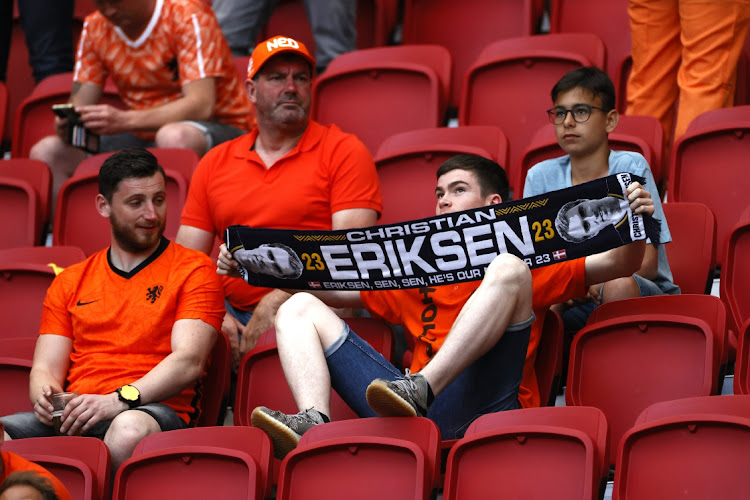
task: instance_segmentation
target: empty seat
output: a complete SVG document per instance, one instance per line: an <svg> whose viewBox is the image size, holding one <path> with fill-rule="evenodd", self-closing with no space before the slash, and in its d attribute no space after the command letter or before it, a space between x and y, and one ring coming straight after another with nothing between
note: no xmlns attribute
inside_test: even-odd
<svg viewBox="0 0 750 500"><path fill-rule="evenodd" d="M464 437L453 446L448 458L443 499L448 500L489 498L515 498L598 499L600 489L607 477L607 422L602 411L592 407L543 407L507 411L483 415L470 425Z"/></svg>
<svg viewBox="0 0 750 500"><path fill-rule="evenodd" d="M147 442L140 445L140 451L124 462L116 473L113 499L171 498L192 499L219 498L246 499L264 499L268 479L263 475L270 460L271 450L270 439L261 431L254 429L243 429L227 427L207 427L199 429L186 429L154 434L143 439L152 438L158 442L152 446Z"/></svg>
<svg viewBox="0 0 750 500"><path fill-rule="evenodd" d="M546 312L540 340L538 345L536 359L534 366L539 390L541 406L554 406L561 381L563 364L564 330L562 319L559 314L550 309Z"/></svg>
<svg viewBox="0 0 750 500"><path fill-rule="evenodd" d="M33 406L29 398L29 380L36 338L0 338L0 381L0 415L8 415L19 412L33 411Z"/></svg>
<svg viewBox="0 0 750 500"><path fill-rule="evenodd" d="M446 160L458 154L473 154L492 159L502 166L507 165L507 140L502 132L497 127L485 126L465 126L454 128L441 127L415 130L395 134L384 140L377 152L375 159L383 197L383 214L378 224L386 224L429 217L435 215L436 199L434 193L428 189L415 189L415 186L429 186L434 184L438 167Z"/></svg>
<svg viewBox="0 0 750 500"><path fill-rule="evenodd" d="M617 444L627 429L631 427L642 410L655 402L694 396L711 395L717 369L714 359L714 338L710 327L704 320L667 314L636 314L621 318L615 318L586 325L575 337L571 347L566 390L566 405L595 406L604 412L610 428L610 450L617 450ZM614 466L615 456L611 452L608 463Z"/></svg>
<svg viewBox="0 0 750 500"><path fill-rule="evenodd" d="M35 222L35 240L33 244L40 244L44 225L49 222L51 194L51 173L49 167L43 162L26 158L13 158L0 161L0 178L9 178L25 182L33 188L36 195L37 205L34 211L38 214ZM9 239L9 234L3 231L3 241L7 241L14 246L24 246ZM5 197L0 197L7 204Z"/></svg>
<svg viewBox="0 0 750 500"><path fill-rule="evenodd" d="M13 177L6 177L0 176L0 209L4 215L0 223L0 248L9 248L17 246L32 246L40 243L40 221L42 217L40 211L40 203L35 189L26 180Z"/></svg>
<svg viewBox="0 0 750 500"><path fill-rule="evenodd" d="M4 134L7 121L8 107L8 93L7 88L4 82L0 81L0 141L2 141Z"/></svg>
<svg viewBox="0 0 750 500"><path fill-rule="evenodd" d="M603 67L605 58L604 44L594 34L573 34L541 35L500 40L486 46L464 75L458 120L460 125L495 125L505 132L510 144L509 161L507 169L510 179L518 179L517 168L518 160L533 134L544 125L551 126L546 112L551 106L548 96L555 83L570 70L584 66Z"/></svg>
<svg viewBox="0 0 750 500"><path fill-rule="evenodd" d="M721 266L727 253L728 238L732 227L740 221L740 216L750 205L746 194L750 188L750 178L747 174L746 160L750 152L750 105L709 111L698 116L689 126L687 132L674 143L670 169L668 193L670 201L704 203L710 208L716 218L717 226L717 261Z"/></svg>
<svg viewBox="0 0 750 500"><path fill-rule="evenodd" d="M200 391L202 395L201 405L201 413L197 425L202 426L209 426L222 425L228 404L231 382L231 347L229 339L225 333L219 331L211 352L206 370L206 374L201 383Z"/></svg>
<svg viewBox="0 0 750 500"><path fill-rule="evenodd" d="M247 453L256 463L260 474L261 498L271 496L272 486L270 468L272 453L272 444L267 435L261 430L249 427L239 426L230 426L226 427L212 427L192 428L152 434L140 441L134 450L133 456L164 450L186 446L204 446L230 449Z"/></svg>
<svg viewBox="0 0 750 500"><path fill-rule="evenodd" d="M750 489L750 480L746 472L746 465L750 457L750 396L714 396L710 397L681 399L647 407L640 416L636 425L625 433L618 450L613 499L671 498L692 499L715 498L746 498Z"/></svg>
<svg viewBox="0 0 750 500"><path fill-rule="evenodd" d="M710 293L713 281L716 264L716 223L714 215L705 204L693 202L670 202L662 204L669 226L673 241L666 245L666 252L673 275L674 281L680 288L682 293L693 294L705 294Z"/></svg>
<svg viewBox="0 0 750 500"><path fill-rule="evenodd" d="M313 498L344 499L354 497L364 499L397 498L428 499L439 474L439 454L440 435L436 424L429 419L419 418L374 418L335 422L314 427L303 435L297 448L290 452L282 462L277 499Z"/></svg>
<svg viewBox="0 0 750 500"><path fill-rule="evenodd" d="M373 155L385 138L394 133L422 128L440 126L443 122L450 82L451 56L445 48L434 45L406 45L363 49L343 54L332 61L325 73L317 78L314 84L311 117L323 124L334 123L344 131L355 134L365 144Z"/></svg>
<svg viewBox="0 0 750 500"><path fill-rule="evenodd" d="M459 105L462 79L465 73L482 50L491 43L500 39L532 35L536 27L539 13L532 0L470 0L459 2L452 0L406 0L404 4L404 17L402 38L404 44L438 44L447 48L453 57L454 63L451 104L454 108Z"/></svg>
<svg viewBox="0 0 750 500"><path fill-rule="evenodd" d="M81 249L74 247L24 247L0 250L0 315L3 319L3 326L0 330L0 338L9 338L22 337L36 339L39 329L43 303L47 289L56 275L61 269L84 259L85 255Z"/></svg>
<svg viewBox="0 0 750 500"><path fill-rule="evenodd" d="M750 289L748 289L747 280L750 274L750 219L746 218L732 229L728 237L727 249L721 274L720 287L720 295L729 308L733 326L738 327L744 324L746 320L750 318Z"/></svg>
<svg viewBox="0 0 750 500"><path fill-rule="evenodd" d="M69 436L30 438L8 441L3 446L3 451L11 451L20 455L29 460L41 465L61 481L70 493L72 498L84 500L106 500L110 493L110 455L109 450L102 440L91 437Z"/></svg>
<svg viewBox="0 0 750 500"><path fill-rule="evenodd" d="M750 395L750 318L744 324L739 327L737 354L735 365L735 370L733 386L734 392L736 394Z"/></svg>

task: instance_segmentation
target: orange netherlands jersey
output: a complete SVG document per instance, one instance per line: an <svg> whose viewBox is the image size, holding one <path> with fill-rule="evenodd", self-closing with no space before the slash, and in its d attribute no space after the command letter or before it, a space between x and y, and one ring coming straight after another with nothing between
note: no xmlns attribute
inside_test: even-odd
<svg viewBox="0 0 750 500"><path fill-rule="evenodd" d="M54 334L71 338L73 343L65 390L85 394L109 394L121 386L138 380L171 353L171 334L174 323L181 319L201 319L219 331L224 313L223 295L214 265L207 256L163 239L159 249L150 257L130 273L124 273L112 267L109 261L109 250L102 250L81 263L69 267L54 279L45 298L39 334ZM171 407L188 423L195 422L199 412L196 395L197 383L164 403Z"/></svg>
<svg viewBox="0 0 750 500"><path fill-rule="evenodd" d="M182 85L198 80L211 77L215 78L217 99L214 120L248 131L253 125L252 108L236 70L231 53L210 7L200 0L157 0L150 23L137 40L131 40L98 11L87 16L82 31L76 58L74 81L81 83L92 83L103 87L108 75L119 89L122 100L132 109L148 109L157 107L182 97Z"/></svg>
<svg viewBox="0 0 750 500"><path fill-rule="evenodd" d="M401 290L361 292L362 301L368 310L394 324L401 324L416 339L411 368L412 373L422 370L442 345L466 301L479 286L481 281L460 283ZM546 310L552 305L576 297L585 295L585 259L578 259L532 270L532 305L536 318L532 326L524 371L524 376L519 393L519 400L523 406L539 406L539 397L534 364Z"/></svg>

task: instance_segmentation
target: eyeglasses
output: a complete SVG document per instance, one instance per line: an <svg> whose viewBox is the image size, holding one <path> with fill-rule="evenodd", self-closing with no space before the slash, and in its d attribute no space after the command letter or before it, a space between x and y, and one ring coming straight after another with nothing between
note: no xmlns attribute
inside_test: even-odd
<svg viewBox="0 0 750 500"><path fill-rule="evenodd" d="M561 107L557 107L547 110L548 115L550 122L556 125L563 124L569 112L570 112L575 122L582 123L588 121L591 115L592 109L596 109L605 112L609 111L602 108L593 106L586 104L578 104L569 109Z"/></svg>

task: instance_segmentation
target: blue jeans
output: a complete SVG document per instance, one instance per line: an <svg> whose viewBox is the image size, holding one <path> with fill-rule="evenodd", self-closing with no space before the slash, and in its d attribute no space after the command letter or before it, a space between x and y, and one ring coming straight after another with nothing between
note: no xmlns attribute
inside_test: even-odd
<svg viewBox="0 0 750 500"><path fill-rule="evenodd" d="M462 437L471 422L483 414L518 408L517 398L527 351L531 326L534 319L533 315L525 322L508 326L500 340L486 353L475 361L445 388L436 398L426 415L438 425L443 439L456 439ZM353 332L344 322L342 336L326 350L325 354L333 388L350 407L361 417L378 416L368 405L365 396L367 387L376 378L392 380L403 377L402 373L390 363L378 352Z"/></svg>

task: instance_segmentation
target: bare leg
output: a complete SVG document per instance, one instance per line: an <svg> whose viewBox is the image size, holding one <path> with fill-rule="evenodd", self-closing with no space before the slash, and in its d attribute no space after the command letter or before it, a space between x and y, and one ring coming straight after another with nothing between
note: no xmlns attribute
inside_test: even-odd
<svg viewBox="0 0 750 500"><path fill-rule="evenodd" d="M528 320L532 314L531 274L526 264L516 257L509 254L501 254L492 261L480 286L465 304L442 347L427 366L420 372L428 381L434 394L438 394L464 370L473 362L494 346L504 333L507 326Z"/></svg>
<svg viewBox="0 0 750 500"><path fill-rule="evenodd" d="M631 298L640 297L641 293L636 280L631 276L629 276L609 281L604 284L601 295L602 303L611 302L617 300L621 300Z"/></svg>
<svg viewBox="0 0 750 500"><path fill-rule="evenodd" d="M111 453L112 467L115 472L125 460L131 456L135 447L142 439L151 434L161 431L160 427L156 420L147 413L142 411L134 410L128 410L117 415L113 420L104 438L104 442L108 447Z"/></svg>
<svg viewBox="0 0 750 500"><path fill-rule="evenodd" d="M57 135L44 137L32 147L29 154L30 158L40 160L46 163L50 168L52 175L52 206L53 213L56 206L56 202L59 191L66 180L72 175L79 163L85 159L86 153L79 149L69 145L64 142ZM52 216L54 220L54 212Z"/></svg>
<svg viewBox="0 0 750 500"><path fill-rule="evenodd" d="M157 147L166 148L184 148L191 149L197 153L199 157L206 153L207 147L206 139L203 132L194 126L186 123L171 123L161 127L157 132L155 139Z"/></svg>
<svg viewBox="0 0 750 500"><path fill-rule="evenodd" d="M331 382L324 351L338 339L343 332L343 321L327 306L317 298L307 293L296 293L281 306L276 316L276 329L278 349L284 373L297 405L300 410L312 408L328 416L330 415L330 398Z"/></svg>

